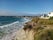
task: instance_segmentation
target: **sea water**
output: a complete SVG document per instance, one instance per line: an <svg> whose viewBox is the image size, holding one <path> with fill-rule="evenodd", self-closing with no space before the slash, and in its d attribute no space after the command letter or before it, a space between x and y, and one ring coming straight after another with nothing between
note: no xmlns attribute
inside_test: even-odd
<svg viewBox="0 0 53 40"><path fill-rule="evenodd" d="M9 24L16 21L24 21L22 19L24 18L21 18L13 16L0 16L0 26L4 25Z"/></svg>
<svg viewBox="0 0 53 40"><path fill-rule="evenodd" d="M21 28L23 28L24 23L30 20L27 19L22 17L23 18L12 16L0 16L0 32L2 32L6 33L7 34L12 33L20 29ZM2 33L0 33L0 34L1 34ZM3 34L2 35L3 37Z"/></svg>

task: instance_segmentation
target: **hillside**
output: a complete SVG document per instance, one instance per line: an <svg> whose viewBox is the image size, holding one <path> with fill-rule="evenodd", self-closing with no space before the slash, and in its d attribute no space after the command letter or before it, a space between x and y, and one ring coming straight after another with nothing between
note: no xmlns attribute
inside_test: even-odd
<svg viewBox="0 0 53 40"><path fill-rule="evenodd" d="M24 25L24 28L20 31L20 33L18 31L16 35L15 40L53 40L53 19L50 18L50 19L40 19L36 17L31 20L30 22L25 23L26 25ZM19 33L19 36L18 36L18 33ZM20 33L22 33L20 34ZM22 35L21 35L22 34Z"/></svg>

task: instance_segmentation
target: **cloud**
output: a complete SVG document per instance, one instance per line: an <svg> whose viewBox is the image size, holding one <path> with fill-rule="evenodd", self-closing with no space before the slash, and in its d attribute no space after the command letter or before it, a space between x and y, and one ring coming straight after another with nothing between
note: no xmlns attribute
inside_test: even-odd
<svg viewBox="0 0 53 40"><path fill-rule="evenodd" d="M15 12L10 10L0 10L0 16L9 16L14 15Z"/></svg>
<svg viewBox="0 0 53 40"><path fill-rule="evenodd" d="M38 15L34 12L30 12L22 11L18 12L18 11L6 10L0 10L0 16L34 16Z"/></svg>

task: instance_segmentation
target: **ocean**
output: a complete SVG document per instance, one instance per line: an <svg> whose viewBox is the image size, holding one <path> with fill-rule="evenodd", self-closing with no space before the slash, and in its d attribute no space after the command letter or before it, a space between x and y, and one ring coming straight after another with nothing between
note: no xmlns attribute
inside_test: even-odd
<svg viewBox="0 0 53 40"><path fill-rule="evenodd" d="M19 17L13 16L0 16L0 26L4 25L9 24L16 21L23 22L24 19Z"/></svg>
<svg viewBox="0 0 53 40"><path fill-rule="evenodd" d="M5 35L7 35L15 32L22 28L23 28L23 27L25 23L26 22L30 20L22 17L10 16L0 16L0 40L1 40L1 38Z"/></svg>

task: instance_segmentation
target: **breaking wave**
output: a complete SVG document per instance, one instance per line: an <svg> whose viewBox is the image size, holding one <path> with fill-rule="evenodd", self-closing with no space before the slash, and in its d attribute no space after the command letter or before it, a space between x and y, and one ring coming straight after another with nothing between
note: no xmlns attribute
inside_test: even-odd
<svg viewBox="0 0 53 40"><path fill-rule="evenodd" d="M0 28L6 32L7 33L13 32L14 29L15 31L20 29L23 28L24 23L28 22L30 20L25 18L24 18L20 20L24 20L22 22L18 21L16 21L12 23L1 26L0 27Z"/></svg>

